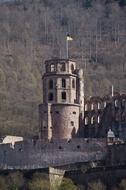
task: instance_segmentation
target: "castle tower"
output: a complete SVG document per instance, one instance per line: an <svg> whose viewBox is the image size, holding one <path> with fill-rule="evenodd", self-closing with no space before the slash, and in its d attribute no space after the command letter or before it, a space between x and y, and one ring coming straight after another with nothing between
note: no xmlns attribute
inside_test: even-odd
<svg viewBox="0 0 126 190"><path fill-rule="evenodd" d="M76 69L76 63L70 60L66 59L51 59L53 60L49 60L45 61L45 72L42 78L43 86L43 104L39 105L40 135L43 140L58 139L71 139L71 138L76 136L79 128L80 116L81 114L81 118L82 118L84 110L84 106L83 85L83 72Z"/></svg>

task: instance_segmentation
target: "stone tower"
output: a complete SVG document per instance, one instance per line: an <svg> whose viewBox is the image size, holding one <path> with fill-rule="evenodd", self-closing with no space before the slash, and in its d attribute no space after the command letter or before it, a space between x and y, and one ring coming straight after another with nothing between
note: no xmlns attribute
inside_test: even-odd
<svg viewBox="0 0 126 190"><path fill-rule="evenodd" d="M83 120L84 106L84 99L83 78L83 74L82 70L77 70L76 67L76 63L70 60L66 59L51 59L53 60L49 60L45 61L45 72L42 78L43 86L43 104L39 104L39 111L40 131L40 135L41 139L45 140L58 139L70 139L77 136L77 133L79 128L80 118Z"/></svg>

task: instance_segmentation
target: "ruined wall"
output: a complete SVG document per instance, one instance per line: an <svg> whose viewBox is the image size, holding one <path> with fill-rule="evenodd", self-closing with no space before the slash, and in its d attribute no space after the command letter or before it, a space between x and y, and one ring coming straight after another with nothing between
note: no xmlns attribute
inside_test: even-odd
<svg viewBox="0 0 126 190"><path fill-rule="evenodd" d="M121 165L125 165L126 163L126 144L120 144L116 145L116 144L112 146L108 146L108 151L107 149L108 153L107 159L106 161L107 165L111 165L115 166L114 165L116 166Z"/></svg>
<svg viewBox="0 0 126 190"><path fill-rule="evenodd" d="M105 158L106 150L105 142L101 141L97 142L96 140L92 140L88 141L83 139L79 140L80 139L76 139L68 142L63 140L60 142L56 141L48 143L43 143L40 141L28 140L21 143L16 143L14 147L14 148L9 144L4 145L0 145L0 168L3 169L31 169L46 168L50 166L59 166L80 162L86 162L91 161L100 160Z"/></svg>
<svg viewBox="0 0 126 190"><path fill-rule="evenodd" d="M118 94L111 97L109 96L101 98L102 97L91 97L90 99L86 100L85 101L84 123L84 137L97 137L95 138L102 137L106 137L107 132L109 128L113 128L112 129L117 137L121 137L121 135L124 139L124 133L125 135L125 140L126 138L126 130L123 129L126 129L126 95L122 94L123 95Z"/></svg>

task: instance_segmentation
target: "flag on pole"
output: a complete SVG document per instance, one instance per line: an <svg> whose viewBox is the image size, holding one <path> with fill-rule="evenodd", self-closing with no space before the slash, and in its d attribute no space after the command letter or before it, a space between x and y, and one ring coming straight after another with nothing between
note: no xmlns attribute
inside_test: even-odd
<svg viewBox="0 0 126 190"><path fill-rule="evenodd" d="M68 33L67 35L67 39L66 37L67 41L72 41L73 39Z"/></svg>

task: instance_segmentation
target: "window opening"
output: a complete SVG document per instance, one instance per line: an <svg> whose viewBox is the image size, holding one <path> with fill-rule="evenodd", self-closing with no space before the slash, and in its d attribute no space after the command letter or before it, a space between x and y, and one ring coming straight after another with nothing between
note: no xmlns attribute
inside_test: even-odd
<svg viewBox="0 0 126 190"><path fill-rule="evenodd" d="M62 79L62 87L65 88L66 88L66 80L64 79Z"/></svg>
<svg viewBox="0 0 126 190"><path fill-rule="evenodd" d="M49 93L48 100L51 101L53 100L53 93Z"/></svg>
<svg viewBox="0 0 126 190"><path fill-rule="evenodd" d="M71 68L71 72L74 73L74 65L72 63Z"/></svg>
<svg viewBox="0 0 126 190"><path fill-rule="evenodd" d="M66 92L62 92L62 100L66 100Z"/></svg>
<svg viewBox="0 0 126 190"><path fill-rule="evenodd" d="M62 63L61 70L61 71L65 71L66 70L65 65L65 63Z"/></svg>
<svg viewBox="0 0 126 190"><path fill-rule="evenodd" d="M53 64L51 64L51 72L55 71L55 65Z"/></svg>
<svg viewBox="0 0 126 190"><path fill-rule="evenodd" d="M53 89L53 80L50 80L49 83L49 89Z"/></svg>
<svg viewBox="0 0 126 190"><path fill-rule="evenodd" d="M73 78L72 83L72 88L75 88L75 80Z"/></svg>
<svg viewBox="0 0 126 190"><path fill-rule="evenodd" d="M73 113L74 114L76 114L75 110Z"/></svg>
<svg viewBox="0 0 126 190"><path fill-rule="evenodd" d="M74 126L74 122L72 120L71 122L71 126Z"/></svg>

